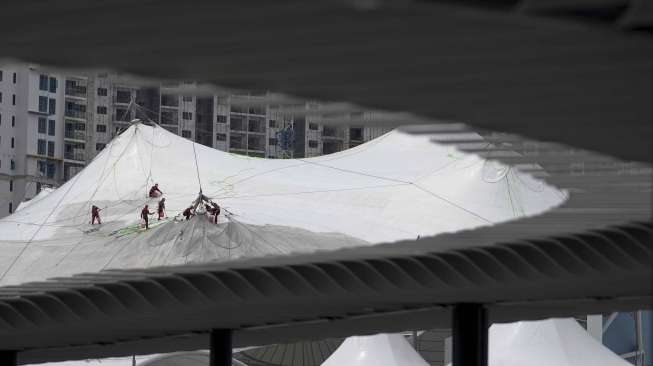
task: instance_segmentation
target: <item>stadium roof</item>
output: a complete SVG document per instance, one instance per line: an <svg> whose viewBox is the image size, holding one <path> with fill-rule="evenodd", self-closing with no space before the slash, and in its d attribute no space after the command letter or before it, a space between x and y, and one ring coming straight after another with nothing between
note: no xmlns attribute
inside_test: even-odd
<svg viewBox="0 0 653 366"><path fill-rule="evenodd" d="M651 9L648 1L469 1L467 8L444 2L354 1L269 3L255 0L245 7L241 1L199 2L159 1L155 7L146 2L112 1L90 4L80 0L52 6L36 1L9 2L0 14L0 56L58 66L107 68L145 76L192 80L245 89L271 89L303 97L345 101L392 111L405 111L434 120L463 122L480 129L515 133L548 143L534 143L520 136L483 134L494 146L481 148L458 124L434 124L424 132L442 134L435 140L516 165L571 193L567 202L543 215L493 226L388 244L282 257L266 257L222 263L103 272L5 288L0 315L7 331L0 338L4 348L21 349L20 362L156 352L206 347L209 328L234 328L235 345L256 344L449 324L449 305L467 301L486 303L494 322L599 311L651 307L651 166L625 163L612 157L651 162L653 50L650 33L633 30L651 27ZM67 269L43 268L41 275ZM14 253L2 258L5 263L18 257ZM556 142L580 148L572 150Z"/></svg>
<svg viewBox="0 0 653 366"><path fill-rule="evenodd" d="M137 124L122 134L69 183L0 222L4 237L0 243L4 286L0 288L0 319L4 325L0 340L5 348L20 350L21 362L152 353L205 347L209 329L233 328L235 347L351 334L449 325L449 305L469 301L487 303L492 321L510 321L595 311L646 307L650 300L651 225L646 222L650 216L650 167L603 161L598 170L589 164L583 174L561 174L551 165L549 180L567 182L568 195L515 169L464 154L453 148L432 143L434 139L454 143L449 134L409 134L396 131L351 150L318 158L294 160L269 160L233 155L197 145L163 129ZM189 221L165 220L145 232L137 228L141 205L158 201L146 198L147 187L157 181L167 196L168 215L178 214L197 197L201 181L205 194L221 203L226 214L216 226L200 214ZM91 204L104 206L102 227L88 225ZM503 145L498 137L486 136L484 146L492 155ZM468 132L464 135L478 146L479 135ZM524 166L537 175L546 173L532 164ZM526 155L515 153L508 157L527 159ZM592 154L595 163L603 158Z"/></svg>

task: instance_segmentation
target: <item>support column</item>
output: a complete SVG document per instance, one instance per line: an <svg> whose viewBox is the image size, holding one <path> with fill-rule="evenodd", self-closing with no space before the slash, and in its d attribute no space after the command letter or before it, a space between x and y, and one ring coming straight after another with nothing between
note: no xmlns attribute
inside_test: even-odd
<svg viewBox="0 0 653 366"><path fill-rule="evenodd" d="M227 329L213 329L210 334L210 366L232 366L232 331Z"/></svg>
<svg viewBox="0 0 653 366"><path fill-rule="evenodd" d="M452 349L453 351L452 344L452 336L450 336L444 339L444 365L446 366L450 364L452 364Z"/></svg>
<svg viewBox="0 0 653 366"><path fill-rule="evenodd" d="M482 304L473 304L465 303L455 305L453 312L452 332L453 342L453 366L488 366L488 335L487 312Z"/></svg>
<svg viewBox="0 0 653 366"><path fill-rule="evenodd" d="M587 323L586 327L589 334L599 342L602 343L603 327L603 316L600 314L593 315L587 315Z"/></svg>
<svg viewBox="0 0 653 366"><path fill-rule="evenodd" d="M0 350L0 365L15 366L17 365L17 352L15 351L2 350L1 352Z"/></svg>

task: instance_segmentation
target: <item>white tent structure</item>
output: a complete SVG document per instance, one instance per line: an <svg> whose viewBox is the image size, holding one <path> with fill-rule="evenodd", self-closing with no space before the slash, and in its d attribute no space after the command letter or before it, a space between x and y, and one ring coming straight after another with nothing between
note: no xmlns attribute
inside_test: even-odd
<svg viewBox="0 0 653 366"><path fill-rule="evenodd" d="M379 334L371 336L355 336L347 338L343 344L321 365L323 366L428 366L428 364L415 350L407 341L404 336L397 334Z"/></svg>
<svg viewBox="0 0 653 366"><path fill-rule="evenodd" d="M54 192L0 221L0 285L10 285L108 269L136 268L227 260L231 258L284 254L374 244L462 230L541 213L565 200L566 194L514 169L435 144L426 136L416 136L394 131L370 142L342 152L317 158L278 160L254 158L226 153L191 142L161 128L135 123L113 141L82 171ZM204 195L219 203L223 209L217 226L201 214L185 222L179 214L198 197L201 188ZM168 218L161 221L151 218L151 228L146 231L139 226L139 215L145 203L155 212L158 199L147 198L148 187L158 182L166 200ZM90 205L101 207L102 225L90 225Z"/></svg>
<svg viewBox="0 0 653 366"><path fill-rule="evenodd" d="M573 319L569 318L562 319L551 319L536 321L526 321L504 324L494 324L490 327L489 335L488 366L627 366L631 365L596 340Z"/></svg>
<svg viewBox="0 0 653 366"><path fill-rule="evenodd" d="M507 324L495 324L490 327L489 342L489 366L629 366L630 364L597 341L572 318L564 319L551 319L539 321L525 321Z"/></svg>

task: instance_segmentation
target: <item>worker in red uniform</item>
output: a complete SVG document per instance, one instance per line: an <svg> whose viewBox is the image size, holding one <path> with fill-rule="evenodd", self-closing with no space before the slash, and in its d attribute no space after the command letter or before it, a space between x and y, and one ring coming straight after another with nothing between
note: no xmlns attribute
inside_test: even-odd
<svg viewBox="0 0 653 366"><path fill-rule="evenodd" d="M155 183L155 185L150 188L149 193L149 197L154 198L159 197L164 193L159 189L158 184L159 183Z"/></svg>
<svg viewBox="0 0 653 366"><path fill-rule="evenodd" d="M160 221L165 215L165 198L163 198L159 201L158 206L157 212L158 214L158 221Z"/></svg>
<svg viewBox="0 0 653 366"><path fill-rule="evenodd" d="M149 229L149 215L155 214L154 213L149 211L148 205L145 205L141 212L141 217L144 221L146 230L147 229Z"/></svg>
<svg viewBox="0 0 653 366"><path fill-rule="evenodd" d="M219 205L214 202L211 203L213 208L212 212L214 216L214 224L217 224L217 220L218 216L219 215L221 210Z"/></svg>
<svg viewBox="0 0 653 366"><path fill-rule="evenodd" d="M193 208L194 207L190 206L183 211L183 216L187 219L185 220L189 220L192 215L193 217Z"/></svg>
<svg viewBox="0 0 653 366"><path fill-rule="evenodd" d="M101 224L101 222L99 214L100 208L94 205L93 205L91 210L92 218L92 225L94 224L96 219L97 219L98 224Z"/></svg>

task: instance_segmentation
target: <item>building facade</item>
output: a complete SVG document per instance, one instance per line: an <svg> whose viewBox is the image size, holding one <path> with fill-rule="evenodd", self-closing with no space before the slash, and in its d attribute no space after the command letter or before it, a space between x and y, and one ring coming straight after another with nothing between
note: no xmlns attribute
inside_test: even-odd
<svg viewBox="0 0 653 366"><path fill-rule="evenodd" d="M228 152L263 158L301 158L333 153L352 147L386 133L390 129L357 125L372 117L372 112L322 113L320 103L269 103L283 99L269 92L231 94L227 93L198 93L198 86L194 83L139 85L117 74L109 73L71 74L34 65L0 65L0 218L14 211L20 202L31 199L45 186L57 187L74 176L103 149L112 138L128 127L133 119L153 120L169 131L207 146Z"/></svg>

